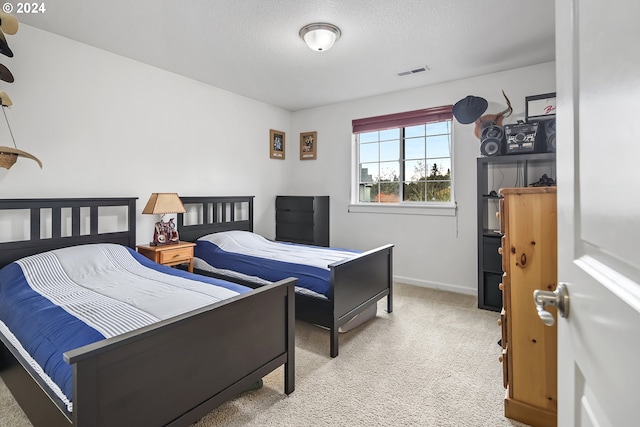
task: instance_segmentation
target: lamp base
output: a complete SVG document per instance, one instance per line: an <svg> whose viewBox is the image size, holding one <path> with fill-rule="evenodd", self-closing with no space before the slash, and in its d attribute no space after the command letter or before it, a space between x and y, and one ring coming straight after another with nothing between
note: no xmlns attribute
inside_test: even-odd
<svg viewBox="0 0 640 427"><path fill-rule="evenodd" d="M174 222L173 218L171 218L168 223L161 220L156 222L154 231L153 240L149 245L156 246L176 244L179 243L179 235Z"/></svg>

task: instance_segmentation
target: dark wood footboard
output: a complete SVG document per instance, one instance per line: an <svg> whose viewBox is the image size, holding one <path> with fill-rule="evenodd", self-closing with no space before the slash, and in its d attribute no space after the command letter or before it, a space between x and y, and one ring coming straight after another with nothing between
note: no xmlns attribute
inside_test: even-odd
<svg viewBox="0 0 640 427"><path fill-rule="evenodd" d="M290 394L295 387L294 368L294 279L289 279L231 299L138 331L68 352L64 356L74 367L74 426L146 425L189 425L281 365L285 365L285 393Z"/></svg>
<svg viewBox="0 0 640 427"><path fill-rule="evenodd" d="M325 318L325 323L319 323L329 329L330 337L330 356L335 358L338 354L338 342L339 328L350 320L356 315L375 304L382 298L387 297L387 310L390 314L393 310L393 296L392 292L393 276L393 245L389 244L363 253L357 257L330 265L331 277L330 300L332 304L331 310ZM298 310L299 317L302 310Z"/></svg>
<svg viewBox="0 0 640 427"><path fill-rule="evenodd" d="M73 366L74 390L72 419L68 421L45 394L35 397L28 392L35 384L21 366L11 360L5 346L3 377L25 411L35 425L118 426L189 426L225 401L235 396L278 367L284 365L284 393L289 394L295 389L295 312L294 279L288 279L139 330L93 344L65 353L65 360ZM43 419L41 413L49 414Z"/></svg>

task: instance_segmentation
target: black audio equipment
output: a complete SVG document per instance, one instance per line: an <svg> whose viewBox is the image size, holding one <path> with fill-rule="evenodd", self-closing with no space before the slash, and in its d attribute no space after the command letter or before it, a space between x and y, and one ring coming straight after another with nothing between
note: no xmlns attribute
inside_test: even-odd
<svg viewBox="0 0 640 427"><path fill-rule="evenodd" d="M502 154L502 140L495 138L487 138L481 141L480 150L483 155L488 156L496 156Z"/></svg>
<svg viewBox="0 0 640 427"><path fill-rule="evenodd" d="M502 127L492 124L490 124L482 129L481 136L481 140L483 140L487 138L493 138L502 139L504 133Z"/></svg>
<svg viewBox="0 0 640 427"><path fill-rule="evenodd" d="M550 119L545 121L545 128L546 152L556 152L556 119Z"/></svg>
<svg viewBox="0 0 640 427"><path fill-rule="evenodd" d="M495 156L503 154L503 142L504 132L502 127L498 126L491 122L484 126L481 132L481 141L480 150L483 155L488 156Z"/></svg>
<svg viewBox="0 0 640 427"><path fill-rule="evenodd" d="M516 124L508 125L504 125L505 141L505 154L518 154L536 152L536 136L538 132L538 128L539 124L537 122L527 123L520 122Z"/></svg>

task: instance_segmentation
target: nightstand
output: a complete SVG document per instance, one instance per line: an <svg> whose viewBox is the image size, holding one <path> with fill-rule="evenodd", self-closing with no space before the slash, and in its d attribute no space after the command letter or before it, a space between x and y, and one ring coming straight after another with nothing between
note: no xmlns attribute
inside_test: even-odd
<svg viewBox="0 0 640 427"><path fill-rule="evenodd" d="M189 272L193 272L194 243L188 242L181 242L176 244L161 245L157 246L143 245L137 245L137 251L144 256L157 263L168 266L173 266L185 263L189 263L188 270Z"/></svg>

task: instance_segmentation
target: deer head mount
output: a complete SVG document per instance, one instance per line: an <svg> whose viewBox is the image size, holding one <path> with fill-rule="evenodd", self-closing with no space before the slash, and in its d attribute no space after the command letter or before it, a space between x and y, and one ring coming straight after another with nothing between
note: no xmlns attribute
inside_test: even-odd
<svg viewBox="0 0 640 427"><path fill-rule="evenodd" d="M502 122L505 117L509 117L513 111L510 101L502 89L502 93L506 101L507 105L506 109L496 114L483 115L475 121L475 126L474 133L477 138L481 139L482 130L488 126L502 126Z"/></svg>

